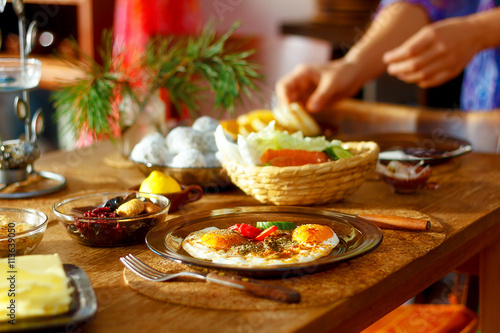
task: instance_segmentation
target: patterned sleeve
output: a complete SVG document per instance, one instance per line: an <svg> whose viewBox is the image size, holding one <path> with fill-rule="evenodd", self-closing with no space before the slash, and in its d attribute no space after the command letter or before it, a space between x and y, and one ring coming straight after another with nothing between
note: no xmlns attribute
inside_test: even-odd
<svg viewBox="0 0 500 333"><path fill-rule="evenodd" d="M398 2L406 2L412 4L418 5L424 8L432 21L437 21L444 18L443 12L445 4L437 5L434 3L446 3L446 1L421 0L382 0L379 5L377 12L391 4Z"/></svg>

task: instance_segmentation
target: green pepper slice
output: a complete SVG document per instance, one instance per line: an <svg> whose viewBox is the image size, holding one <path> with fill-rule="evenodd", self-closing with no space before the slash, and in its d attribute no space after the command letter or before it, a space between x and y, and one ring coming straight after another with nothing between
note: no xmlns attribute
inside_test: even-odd
<svg viewBox="0 0 500 333"><path fill-rule="evenodd" d="M293 222L271 221L266 221L268 222L257 222L256 226L260 229L266 229L275 226L280 230L293 230L297 227L296 226Z"/></svg>
<svg viewBox="0 0 500 333"><path fill-rule="evenodd" d="M335 161L341 159L348 158L354 156L351 152L339 146L331 146L327 148L322 151L327 154L330 158L330 159Z"/></svg>

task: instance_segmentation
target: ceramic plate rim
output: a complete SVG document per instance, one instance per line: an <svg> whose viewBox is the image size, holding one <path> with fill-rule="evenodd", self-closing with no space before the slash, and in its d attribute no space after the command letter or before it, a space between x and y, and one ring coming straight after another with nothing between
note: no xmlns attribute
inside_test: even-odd
<svg viewBox="0 0 500 333"><path fill-rule="evenodd" d="M377 138L379 140L390 141L392 137L400 136L407 140L415 139L424 140L430 140L437 145L441 145L445 142L453 142L459 144L459 148L447 152L439 156L425 157L420 157L407 154L400 150L387 150L381 149L379 156L379 160L384 162L394 160L408 162L415 162L422 161L431 163L432 162L437 162L460 156L473 151L473 147L471 143L463 139L461 139L448 135L442 135L442 139L435 139L432 135L427 133L395 132L391 132L387 133L377 133L357 135L348 135L342 139L351 141L356 140L372 141L377 142ZM390 151L400 151L403 157L396 158L388 156L383 156ZM409 149L413 147L405 147ZM439 141L443 141L440 144Z"/></svg>

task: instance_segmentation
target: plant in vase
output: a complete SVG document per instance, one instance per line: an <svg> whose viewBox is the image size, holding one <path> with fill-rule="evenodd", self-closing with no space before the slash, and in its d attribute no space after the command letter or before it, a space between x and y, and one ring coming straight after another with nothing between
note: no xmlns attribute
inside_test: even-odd
<svg viewBox="0 0 500 333"><path fill-rule="evenodd" d="M257 66L248 59L254 52L253 50L242 51L229 47L227 41L238 26L237 23L222 36L217 36L214 26L210 24L197 35L188 37L152 37L139 61L127 61L128 51L113 52L113 41L108 33L104 39L104 46L101 51L102 65L77 49L79 56L72 58L64 58L67 62L83 70L85 74L83 78L74 82L63 84L60 90L53 93L52 98L56 111L56 118L65 120L66 128L76 135L77 146L86 146L105 139L119 140L126 131L142 117L157 117L154 112L148 112L148 107L154 109L154 105L160 105L159 96L167 94L169 100L177 110L186 110L195 116L201 103L209 93L214 97L214 107L224 112L234 113L238 103L242 101L243 94L249 96L258 89L257 85L261 77L257 70Z"/></svg>

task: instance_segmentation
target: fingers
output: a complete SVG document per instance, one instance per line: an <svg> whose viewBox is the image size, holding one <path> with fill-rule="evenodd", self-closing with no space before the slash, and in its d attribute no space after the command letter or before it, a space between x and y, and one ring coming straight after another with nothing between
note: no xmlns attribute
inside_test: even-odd
<svg viewBox="0 0 500 333"><path fill-rule="evenodd" d="M288 92L290 88L289 88L285 78L279 80L275 86L275 90L278 101L280 105L286 105L291 103L292 98L291 93Z"/></svg>
<svg viewBox="0 0 500 333"><path fill-rule="evenodd" d="M432 28L427 27L422 29L399 47L384 54L383 59L388 64L387 69L388 74L395 76L408 83L417 83L421 88L426 88L442 84L455 76L450 67L453 63L453 60L446 48L443 42L438 39L436 31Z"/></svg>
<svg viewBox="0 0 500 333"><path fill-rule="evenodd" d="M286 77L280 80L279 80L275 87L276 94L280 105L286 105L297 99L296 89L293 88L294 84L293 80L288 77Z"/></svg>
<svg viewBox="0 0 500 333"><path fill-rule="evenodd" d="M317 65L303 65L299 66L289 75L280 80L276 86L276 93L279 100L280 104L285 105L294 102L301 102L310 113L318 112L325 108L327 104L346 97L351 96L357 92L361 86L360 80L356 80L359 76L355 65L339 60L327 64Z"/></svg>
<svg viewBox="0 0 500 333"><path fill-rule="evenodd" d="M333 89L334 85L334 80L333 76L329 75L322 76L318 85L316 89L309 98L307 102L307 109L311 112L317 112L326 106L327 103L331 101L333 96L335 93L335 89Z"/></svg>
<svg viewBox="0 0 500 333"><path fill-rule="evenodd" d="M308 65L299 65L288 75L278 81L275 88L279 103L282 105L286 105L298 101L302 102L305 104L309 96L315 88L314 79L318 80Z"/></svg>
<svg viewBox="0 0 500 333"><path fill-rule="evenodd" d="M455 74L448 71L442 71L444 72L435 73L437 74L433 76L422 80L418 82L419 87L423 88L427 88L434 87L441 85L448 81L452 78L456 76Z"/></svg>
<svg viewBox="0 0 500 333"><path fill-rule="evenodd" d="M457 74L453 72L447 67L448 58L438 58L432 62L428 64L423 68L417 71L411 71L399 73L396 75L399 79L408 83L415 83L422 88L426 88L436 86L444 83L454 77Z"/></svg>
<svg viewBox="0 0 500 333"><path fill-rule="evenodd" d="M389 63L387 70L388 74L400 77L399 76L407 74L414 74L418 72L425 71L427 66L438 59L441 54L436 48L430 48L416 56L400 61Z"/></svg>

